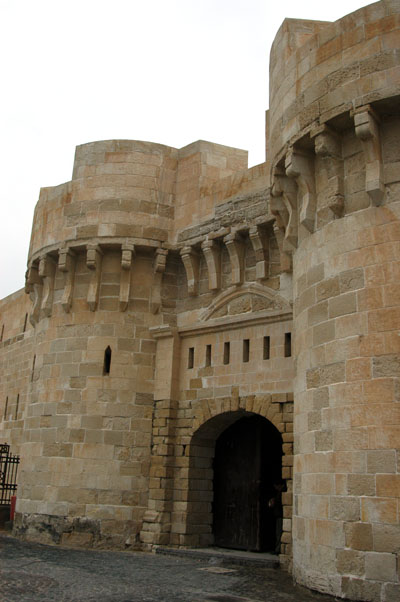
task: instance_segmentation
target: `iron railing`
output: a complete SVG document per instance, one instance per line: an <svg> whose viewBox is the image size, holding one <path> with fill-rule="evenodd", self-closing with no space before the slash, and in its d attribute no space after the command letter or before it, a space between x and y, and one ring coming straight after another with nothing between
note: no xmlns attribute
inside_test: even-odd
<svg viewBox="0 0 400 602"><path fill-rule="evenodd" d="M16 494L17 486L17 471L20 460L19 456L10 453L10 446L7 444L0 444L0 506L7 506L11 504L11 497Z"/></svg>

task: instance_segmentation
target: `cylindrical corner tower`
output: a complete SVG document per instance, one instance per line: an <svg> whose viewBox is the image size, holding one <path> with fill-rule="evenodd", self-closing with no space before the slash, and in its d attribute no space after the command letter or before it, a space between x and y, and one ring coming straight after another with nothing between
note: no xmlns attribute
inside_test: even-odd
<svg viewBox="0 0 400 602"><path fill-rule="evenodd" d="M400 53L400 2L382 0L330 24L285 20L274 42L271 57L270 152L272 167L271 207L284 238L283 250L293 258L295 352L296 359L293 548L294 575L297 581L320 591L359 600L395 600L400 596L399 575L400 530L399 522L400 484L399 446L400 436L400 285Z"/></svg>
<svg viewBox="0 0 400 602"><path fill-rule="evenodd" d="M160 286L167 253L165 246L171 223L177 150L161 145L131 141L108 141L87 144L77 148L72 181L54 188L42 189L34 217L26 286L33 302L30 320L35 326L35 353L28 405L26 409L16 524L17 533L48 541L93 545L100 541L104 544L121 545L134 543L147 505L153 405L153 382L155 343L148 328L159 323Z"/></svg>

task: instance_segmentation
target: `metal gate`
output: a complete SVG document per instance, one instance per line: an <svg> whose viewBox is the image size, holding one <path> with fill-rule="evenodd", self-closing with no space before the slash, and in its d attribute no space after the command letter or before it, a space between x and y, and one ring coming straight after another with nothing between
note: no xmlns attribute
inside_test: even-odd
<svg viewBox="0 0 400 602"><path fill-rule="evenodd" d="M10 446L7 444L0 444L0 506L9 506L11 503L11 497L15 494L17 487L17 471L20 460L19 456L10 453Z"/></svg>

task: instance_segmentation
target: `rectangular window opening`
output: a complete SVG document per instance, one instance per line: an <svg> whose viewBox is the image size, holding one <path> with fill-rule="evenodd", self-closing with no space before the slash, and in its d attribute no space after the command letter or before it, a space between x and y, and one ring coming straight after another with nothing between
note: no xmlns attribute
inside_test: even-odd
<svg viewBox="0 0 400 602"><path fill-rule="evenodd" d="M205 366L207 367L211 366L211 360L212 348L211 344L207 345L206 344L206 349Z"/></svg>
<svg viewBox="0 0 400 602"><path fill-rule="evenodd" d="M248 339L244 339L243 342L243 362L249 362L250 346L250 340Z"/></svg>
<svg viewBox="0 0 400 602"><path fill-rule="evenodd" d="M3 340L4 330L4 323L2 326L0 338L0 342L4 341Z"/></svg>
<svg viewBox="0 0 400 602"><path fill-rule="evenodd" d="M230 342L225 342L224 345L224 350L223 361L224 365L225 365L229 364L230 360Z"/></svg>
<svg viewBox="0 0 400 602"><path fill-rule="evenodd" d="M26 331L28 316L27 312L25 315L25 316L23 328L23 332L25 332Z"/></svg>
<svg viewBox="0 0 400 602"><path fill-rule="evenodd" d="M265 360L269 360L270 358L270 336L264 336L263 343L263 359Z"/></svg>
<svg viewBox="0 0 400 602"><path fill-rule="evenodd" d="M8 404L8 395L6 398L4 413L4 415L3 419L6 420L7 420L7 416Z"/></svg>
<svg viewBox="0 0 400 602"><path fill-rule="evenodd" d="M291 344L291 333L285 333L285 346L284 353L285 357L291 357L292 353Z"/></svg>
<svg viewBox="0 0 400 602"><path fill-rule="evenodd" d="M17 420L19 405L19 396L20 398L19 393L17 396L15 412L15 420Z"/></svg>
<svg viewBox="0 0 400 602"><path fill-rule="evenodd" d="M192 369L194 366L194 347L190 347L188 351L188 369Z"/></svg>
<svg viewBox="0 0 400 602"><path fill-rule="evenodd" d="M34 377L35 365L36 359L36 355L34 355L32 365L31 378L31 382L33 382Z"/></svg>

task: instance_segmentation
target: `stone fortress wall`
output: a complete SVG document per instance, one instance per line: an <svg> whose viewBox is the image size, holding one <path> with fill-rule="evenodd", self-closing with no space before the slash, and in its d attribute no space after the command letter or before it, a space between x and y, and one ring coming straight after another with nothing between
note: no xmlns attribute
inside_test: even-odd
<svg viewBox="0 0 400 602"><path fill-rule="evenodd" d="M77 147L71 182L42 190L35 212L25 288L0 302L0 437L21 455L15 531L22 537L72 545L152 547L156 545L212 546L213 460L216 438L241 417L260 415L274 425L282 440L283 518L280 558L301 584L353 600L398 600L400 540L399 396L400 358L399 260L400 254L400 2L387 0L372 4L333 23L285 19L271 49L270 106L267 121L267 162L247 170L247 152L201 141L180 149L150 143L124 140L96 142Z"/></svg>

